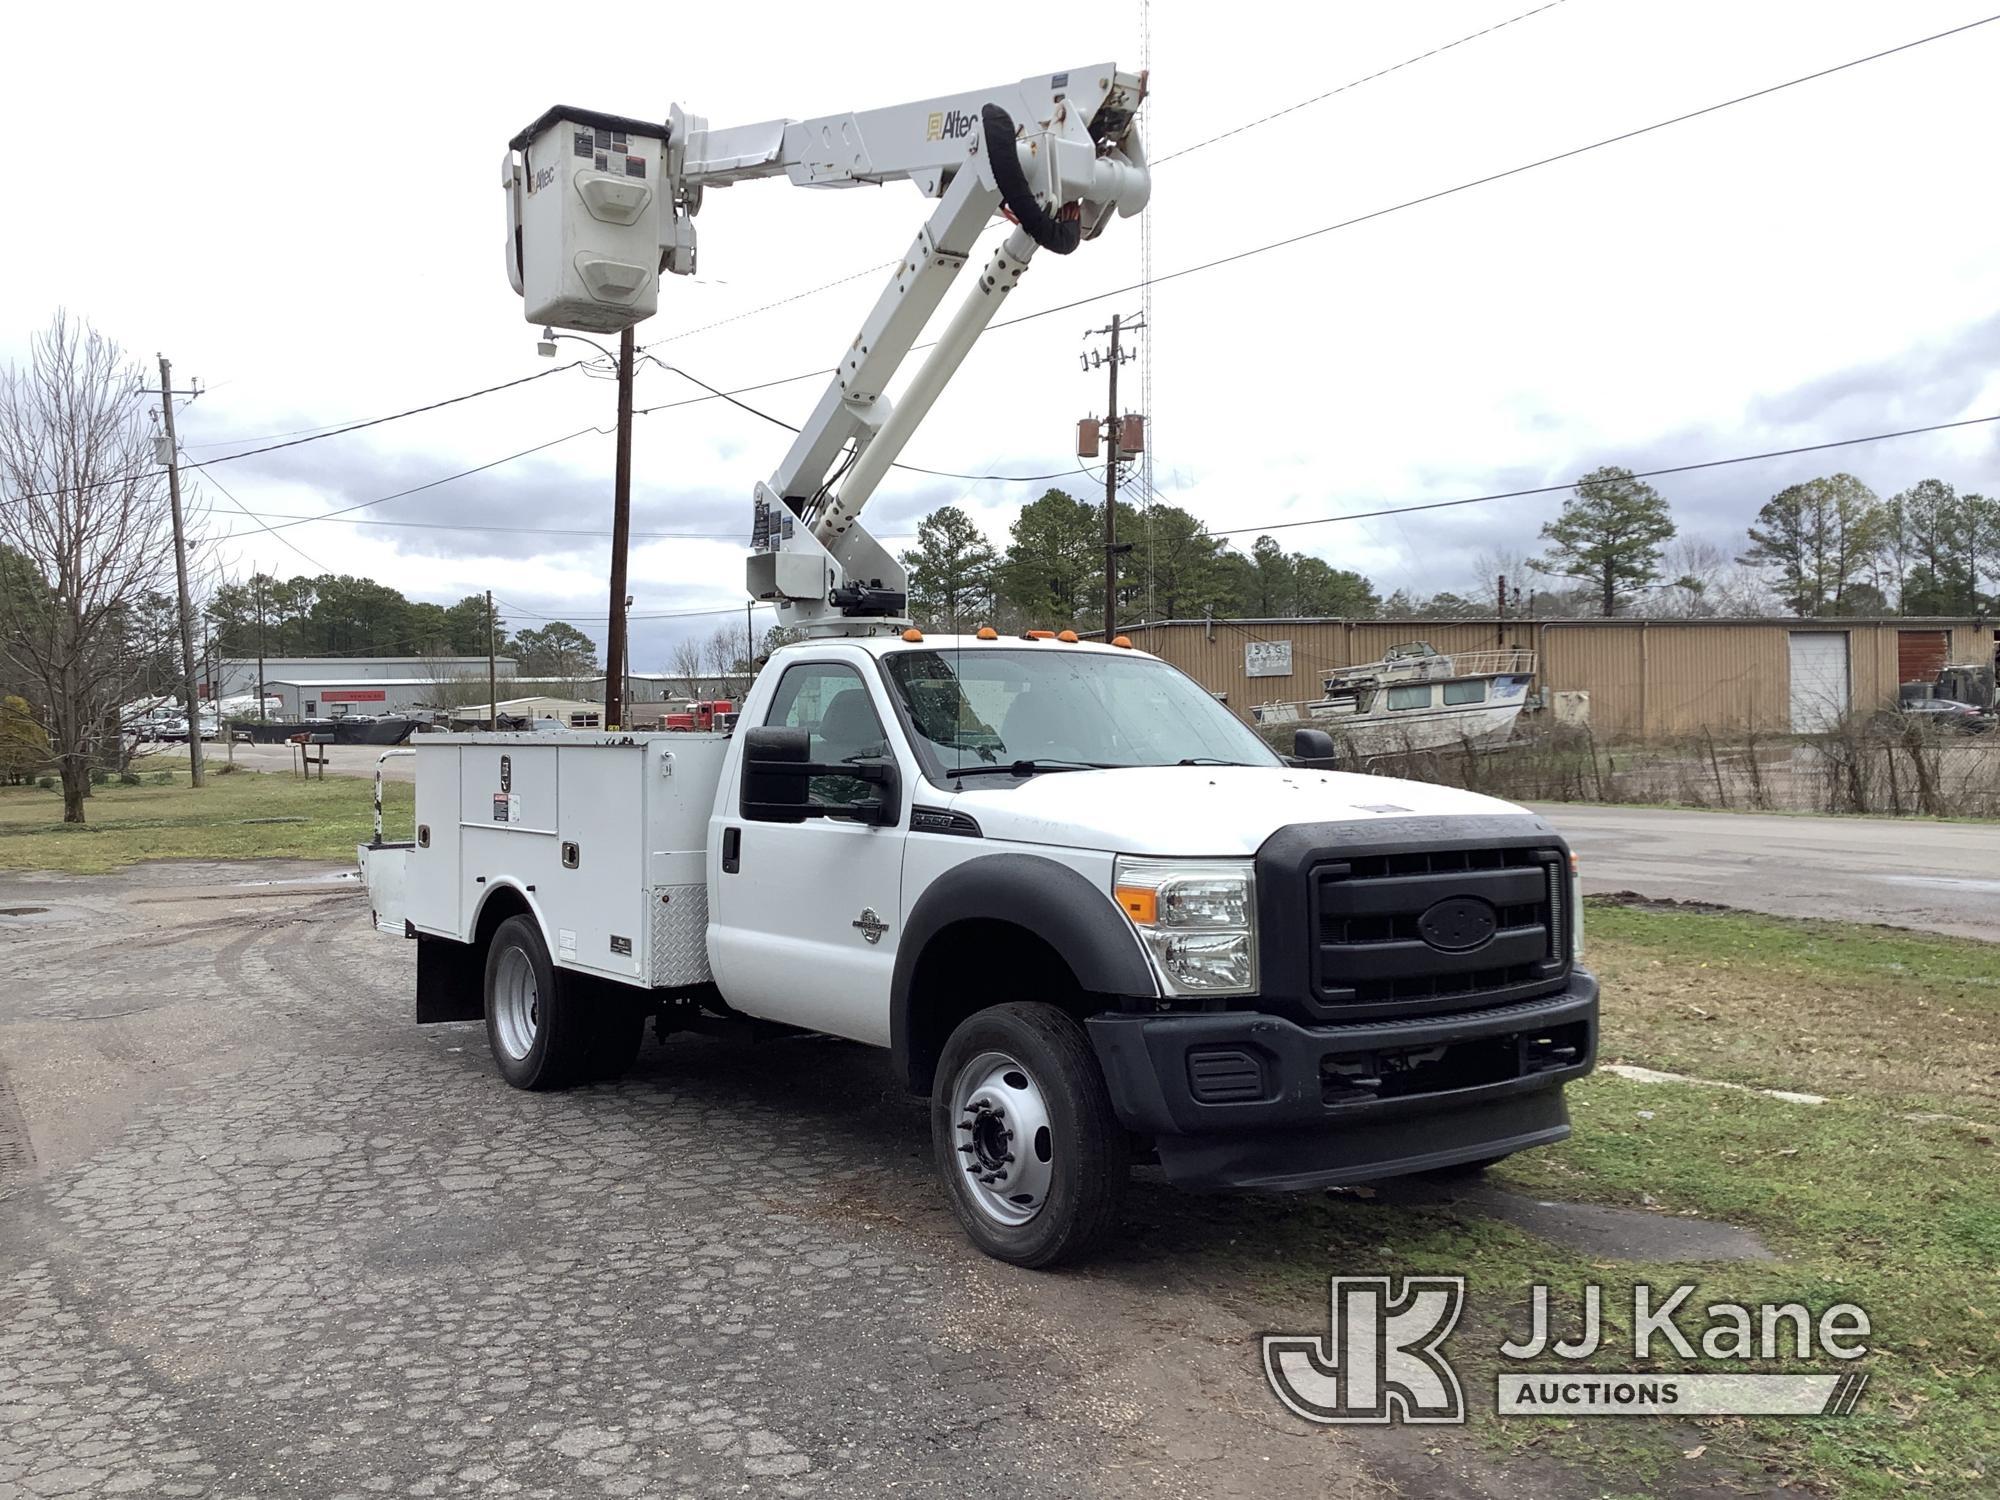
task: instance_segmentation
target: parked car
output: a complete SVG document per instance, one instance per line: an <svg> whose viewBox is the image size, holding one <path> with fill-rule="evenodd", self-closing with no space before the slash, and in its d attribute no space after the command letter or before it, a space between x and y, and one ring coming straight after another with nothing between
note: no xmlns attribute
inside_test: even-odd
<svg viewBox="0 0 2000 1500"><path fill-rule="evenodd" d="M1961 701L1941 697L1911 701L1899 705L1900 714L1905 719L1934 725L1943 731L1963 733L1985 733L1994 727L1994 716L1988 711Z"/></svg>

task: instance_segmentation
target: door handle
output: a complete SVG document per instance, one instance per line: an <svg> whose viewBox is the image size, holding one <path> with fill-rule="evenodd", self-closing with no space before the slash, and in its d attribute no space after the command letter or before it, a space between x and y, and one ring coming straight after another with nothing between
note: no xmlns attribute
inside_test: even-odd
<svg viewBox="0 0 2000 1500"><path fill-rule="evenodd" d="M740 868L740 856L741 828L729 827L724 830L722 844L722 872L728 874L738 873Z"/></svg>

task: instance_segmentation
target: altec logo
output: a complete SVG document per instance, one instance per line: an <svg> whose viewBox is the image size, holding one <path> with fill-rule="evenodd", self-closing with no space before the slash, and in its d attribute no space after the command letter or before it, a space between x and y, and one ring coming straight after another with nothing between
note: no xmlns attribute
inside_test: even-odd
<svg viewBox="0 0 2000 1500"><path fill-rule="evenodd" d="M929 114L927 124L927 140L933 141L958 139L971 133L975 123L974 117L955 108L947 112L933 112Z"/></svg>

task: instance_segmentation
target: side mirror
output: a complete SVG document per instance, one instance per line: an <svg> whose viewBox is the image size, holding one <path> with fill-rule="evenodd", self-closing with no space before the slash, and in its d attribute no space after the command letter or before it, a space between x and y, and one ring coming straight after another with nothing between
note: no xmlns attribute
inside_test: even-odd
<svg viewBox="0 0 2000 1500"><path fill-rule="evenodd" d="M741 816L752 821L803 822L809 815L809 733L804 729L774 726L750 728L744 735L744 765L740 803Z"/></svg>
<svg viewBox="0 0 2000 1500"><path fill-rule="evenodd" d="M870 802L856 804L845 810L829 810L829 815L845 815L876 826L892 826L898 822L900 815L900 776L896 762L887 756L854 761L842 767L846 773L879 788L877 796Z"/></svg>
<svg viewBox="0 0 2000 1500"><path fill-rule="evenodd" d="M763 725L746 731L740 815L749 820L796 823L818 816L847 818L877 826L895 825L900 818L900 773L893 758L877 757L832 764L811 762L809 734L803 729ZM875 799L844 805L813 805L810 795L812 778L824 776L849 778L881 788Z"/></svg>
<svg viewBox="0 0 2000 1500"><path fill-rule="evenodd" d="M1293 755L1288 758L1293 767L1314 769L1336 769L1338 764L1337 748L1332 736L1327 731L1311 728L1298 728L1294 736Z"/></svg>

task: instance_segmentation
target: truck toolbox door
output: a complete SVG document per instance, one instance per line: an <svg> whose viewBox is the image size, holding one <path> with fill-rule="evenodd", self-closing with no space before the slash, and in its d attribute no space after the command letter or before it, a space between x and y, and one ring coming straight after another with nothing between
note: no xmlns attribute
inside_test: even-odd
<svg viewBox="0 0 2000 1500"><path fill-rule="evenodd" d="M818 814L793 823L741 816L742 754L733 761L735 782L719 796L710 867L714 894L709 935L710 961L725 1000L748 1014L880 1045L889 1042L889 999L897 947L907 812L886 826L840 814L878 791L856 778L830 774L811 778L807 802ZM890 719L860 669L844 660L800 661L786 668L761 723L807 731L811 762L829 765L871 757L899 758L899 748L883 728Z"/></svg>

